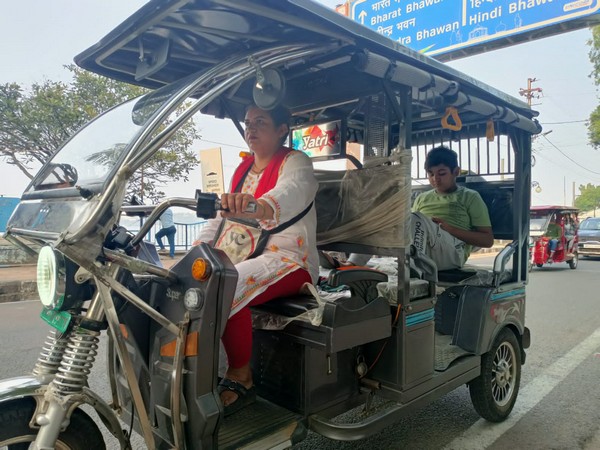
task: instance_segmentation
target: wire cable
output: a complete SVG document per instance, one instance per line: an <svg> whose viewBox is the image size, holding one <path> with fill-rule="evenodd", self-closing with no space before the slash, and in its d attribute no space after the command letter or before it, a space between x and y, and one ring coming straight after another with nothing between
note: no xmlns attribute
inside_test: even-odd
<svg viewBox="0 0 600 450"><path fill-rule="evenodd" d="M589 120L590 119L585 119L583 120L566 121L558 122L540 122L541 125L557 125L562 124L581 123L588 122Z"/></svg>
<svg viewBox="0 0 600 450"><path fill-rule="evenodd" d="M586 167L580 164L562 151L562 150L547 138L547 136L543 135L543 136L549 144L557 150L564 156L576 165L581 168L591 173L598 175L600 175L600 172L593 171Z"/></svg>

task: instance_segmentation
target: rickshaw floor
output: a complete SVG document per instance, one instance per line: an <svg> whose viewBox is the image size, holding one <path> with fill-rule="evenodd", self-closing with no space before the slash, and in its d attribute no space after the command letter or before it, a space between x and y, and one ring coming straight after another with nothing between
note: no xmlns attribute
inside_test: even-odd
<svg viewBox="0 0 600 450"><path fill-rule="evenodd" d="M257 439L284 429L295 429L290 427L303 422L303 417L288 410L280 407L264 399L257 397L257 401L253 404L248 406L226 418L219 430L219 449L236 449L249 444Z"/></svg>
<svg viewBox="0 0 600 450"><path fill-rule="evenodd" d="M457 346L452 344L452 335L446 335L436 332L435 335L435 359L434 366L436 371L445 371L450 366L452 362L463 356L471 355L472 353Z"/></svg>

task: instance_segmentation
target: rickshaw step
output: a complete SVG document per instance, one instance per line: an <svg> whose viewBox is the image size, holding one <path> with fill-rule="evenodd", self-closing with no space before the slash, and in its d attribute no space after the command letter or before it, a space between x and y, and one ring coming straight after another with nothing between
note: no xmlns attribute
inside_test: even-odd
<svg viewBox="0 0 600 450"><path fill-rule="evenodd" d="M303 417L288 410L280 407L264 399L258 397L256 402L235 413L225 419L219 431L219 449L235 449L268 448L287 441L294 443L298 440L303 439L307 433Z"/></svg>

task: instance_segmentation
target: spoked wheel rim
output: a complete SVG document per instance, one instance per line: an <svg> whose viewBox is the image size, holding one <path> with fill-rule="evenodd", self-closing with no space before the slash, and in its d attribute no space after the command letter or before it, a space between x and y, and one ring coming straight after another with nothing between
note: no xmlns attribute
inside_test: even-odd
<svg viewBox="0 0 600 450"><path fill-rule="evenodd" d="M503 342L498 348L495 354L492 369L492 382L491 384L492 396L497 405L501 407L507 405L510 401L514 392L517 378L516 356L514 347L508 342Z"/></svg>

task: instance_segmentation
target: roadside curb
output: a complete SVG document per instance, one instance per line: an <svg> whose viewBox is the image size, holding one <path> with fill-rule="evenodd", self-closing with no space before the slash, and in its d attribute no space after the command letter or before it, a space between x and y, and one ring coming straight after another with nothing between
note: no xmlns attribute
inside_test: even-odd
<svg viewBox="0 0 600 450"><path fill-rule="evenodd" d="M16 281L0 282L0 303L5 303L21 301L26 299L29 300L33 300L38 299L37 286L37 282L30 280L18 280Z"/></svg>

